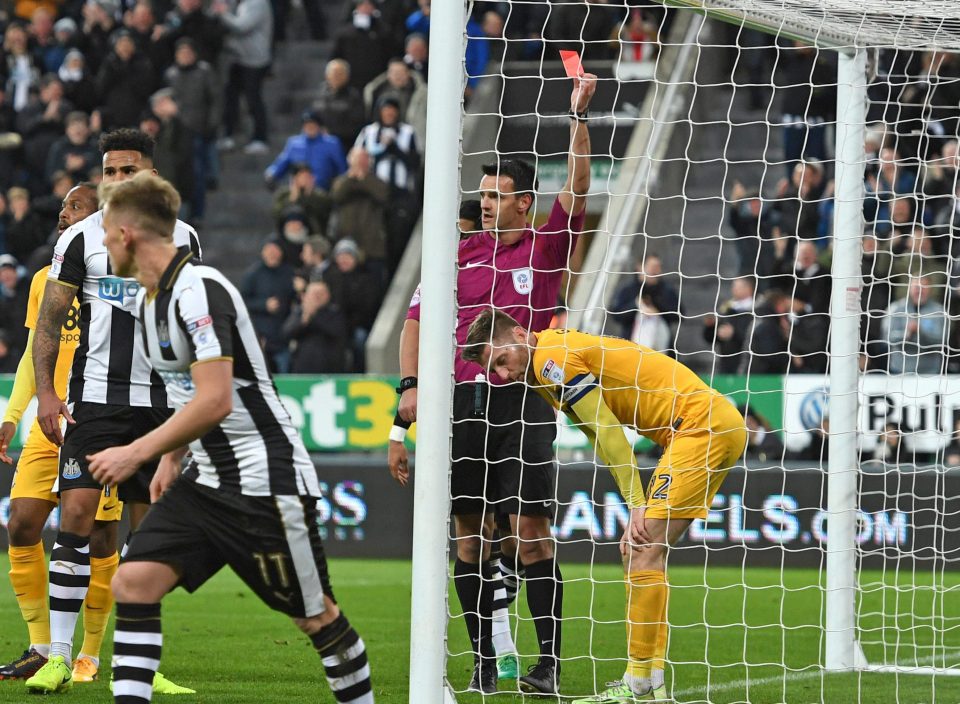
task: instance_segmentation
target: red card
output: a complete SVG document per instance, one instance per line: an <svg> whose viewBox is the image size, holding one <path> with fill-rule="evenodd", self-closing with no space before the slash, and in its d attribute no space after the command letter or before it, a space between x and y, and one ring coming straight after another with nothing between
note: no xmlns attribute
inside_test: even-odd
<svg viewBox="0 0 960 704"><path fill-rule="evenodd" d="M569 50L560 50L560 54L563 62L567 77L582 77L584 72L578 52Z"/></svg>

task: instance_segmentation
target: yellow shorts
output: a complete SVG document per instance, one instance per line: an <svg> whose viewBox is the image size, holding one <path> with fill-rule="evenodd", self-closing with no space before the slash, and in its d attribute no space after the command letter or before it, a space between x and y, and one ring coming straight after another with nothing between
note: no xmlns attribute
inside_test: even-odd
<svg viewBox="0 0 960 704"><path fill-rule="evenodd" d="M32 429L18 461L11 488L10 499L31 498L43 500L58 504L60 499L53 490L59 473L59 451L56 445L47 441L39 429ZM96 517L97 521L117 521L121 519L123 504L116 496L116 490L109 487L104 487ZM37 441L38 436L43 439Z"/></svg>
<svg viewBox="0 0 960 704"><path fill-rule="evenodd" d="M706 518L713 499L730 469L744 452L747 437L744 419L734 406L719 396L712 406L710 414L694 429L678 432L670 444L666 447L648 486L646 516L659 519L678 518L689 519Z"/></svg>

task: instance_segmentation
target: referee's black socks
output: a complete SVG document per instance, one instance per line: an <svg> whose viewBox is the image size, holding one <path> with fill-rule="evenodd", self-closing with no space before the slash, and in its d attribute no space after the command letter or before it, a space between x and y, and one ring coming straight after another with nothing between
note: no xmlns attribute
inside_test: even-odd
<svg viewBox="0 0 960 704"><path fill-rule="evenodd" d="M159 666L162 647L161 604L137 604L117 602L114 638L114 653L112 661L114 703L119 704L139 704L151 701L154 676Z"/></svg>
<svg viewBox="0 0 960 704"><path fill-rule="evenodd" d="M555 556L528 565L524 565L528 607L533 618L542 657L551 657L559 659L561 648L561 628L563 593L562 577Z"/></svg>
<svg viewBox="0 0 960 704"><path fill-rule="evenodd" d="M337 702L355 704L373 704L373 699L370 671L364 643L342 612L335 620L309 637L321 658L329 686Z"/></svg>
<svg viewBox="0 0 960 704"><path fill-rule="evenodd" d="M492 643L492 620L493 590L492 577L489 563L485 561L479 564L468 563L458 558L454 566L454 584L464 615L464 620L472 645L475 658L496 658Z"/></svg>

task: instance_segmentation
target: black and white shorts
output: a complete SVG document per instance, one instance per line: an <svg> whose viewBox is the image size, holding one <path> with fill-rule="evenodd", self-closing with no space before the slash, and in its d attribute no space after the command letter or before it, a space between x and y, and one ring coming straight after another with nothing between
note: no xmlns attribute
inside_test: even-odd
<svg viewBox="0 0 960 704"><path fill-rule="evenodd" d="M75 423L67 425L61 450L58 488L59 492L80 488L95 488L99 490L101 486L89 473L87 456L108 448L127 445L144 436L163 423L173 414L171 409L77 402L73 406L72 413ZM160 460L153 460L142 465L135 474L118 487L118 498L125 502L150 503L149 486Z"/></svg>
<svg viewBox="0 0 960 704"><path fill-rule="evenodd" d="M451 496L453 515L473 515L491 512L511 515L554 516L556 501L556 470L553 445L556 435L556 412L539 394L521 385L497 386L480 384L482 396L477 398L477 384L458 384L455 389L453 415ZM476 414L478 402L483 411L482 418Z"/></svg>
<svg viewBox="0 0 960 704"><path fill-rule="evenodd" d="M270 608L295 617L309 617L325 611L324 594L334 600L330 585L325 555L317 524L316 498L307 496L281 496L253 497L212 489L182 477L151 507L142 523L133 534L124 561L160 562L177 566L183 574L179 585L192 593L227 564Z"/></svg>

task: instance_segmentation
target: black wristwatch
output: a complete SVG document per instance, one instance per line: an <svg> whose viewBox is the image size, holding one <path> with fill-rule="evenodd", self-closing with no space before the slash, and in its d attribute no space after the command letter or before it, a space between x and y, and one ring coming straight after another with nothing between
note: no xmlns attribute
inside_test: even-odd
<svg viewBox="0 0 960 704"><path fill-rule="evenodd" d="M401 395L407 390L412 388L416 388L418 380L417 377L412 376L408 376L401 379L398 387L396 387L396 392Z"/></svg>
<svg viewBox="0 0 960 704"><path fill-rule="evenodd" d="M568 113L569 118L585 124L588 120L588 110L581 112L577 112L571 109Z"/></svg>

